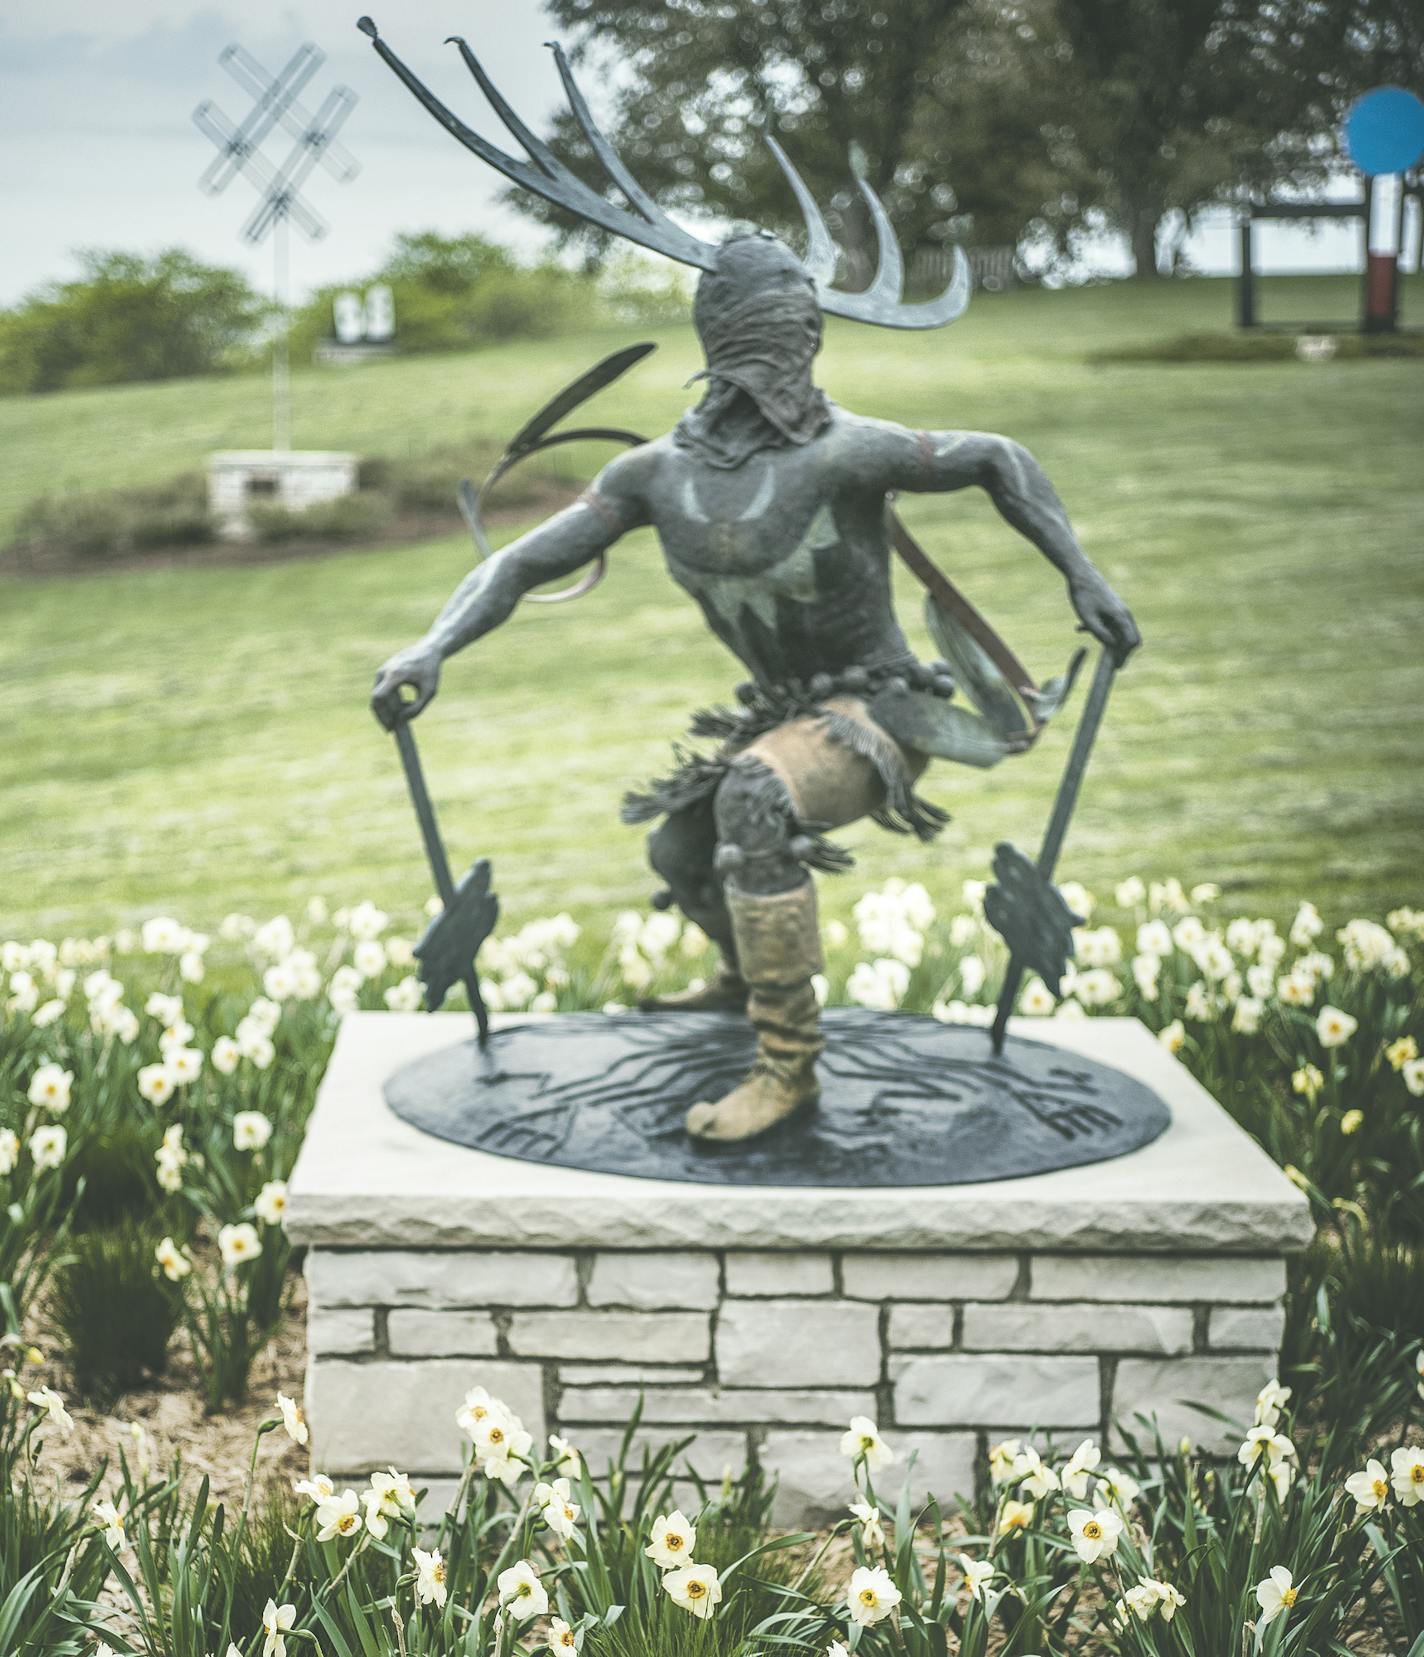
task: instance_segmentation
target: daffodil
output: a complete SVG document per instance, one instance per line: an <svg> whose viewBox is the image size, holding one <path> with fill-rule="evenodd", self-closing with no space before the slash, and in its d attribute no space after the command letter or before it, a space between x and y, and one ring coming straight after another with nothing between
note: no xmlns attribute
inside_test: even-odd
<svg viewBox="0 0 1424 1657"><path fill-rule="evenodd" d="M1268 1577L1256 1586L1256 1598L1262 1612L1261 1622L1265 1625L1286 1614L1295 1603L1299 1594L1290 1570L1281 1566L1271 1567Z"/></svg>
<svg viewBox="0 0 1424 1657"><path fill-rule="evenodd" d="M326 1542L336 1538L349 1539L362 1529L359 1498L354 1490L346 1489L338 1495L334 1493L317 1503L315 1518L318 1542Z"/></svg>
<svg viewBox="0 0 1424 1657"><path fill-rule="evenodd" d="M852 1573L847 1593L848 1610L852 1619L862 1626L870 1626L892 1616L903 1595L883 1568L861 1566Z"/></svg>
<svg viewBox="0 0 1424 1657"><path fill-rule="evenodd" d="M662 1578L662 1588L677 1605L699 1619L707 1620L713 1616L715 1607L721 1600L723 1592L717 1569L707 1564L688 1564L678 1569L667 1571Z"/></svg>
<svg viewBox="0 0 1424 1657"><path fill-rule="evenodd" d="M868 1548L879 1548L885 1545L885 1534L880 1518L879 1509L875 1505L862 1501L856 1501L849 1504L849 1510L858 1523L862 1544Z"/></svg>
<svg viewBox="0 0 1424 1657"><path fill-rule="evenodd" d="M30 1103L47 1110L56 1116L62 1114L69 1109L74 1073L54 1063L45 1063L37 1069L30 1081L27 1096Z"/></svg>
<svg viewBox="0 0 1424 1657"><path fill-rule="evenodd" d="M221 1226L218 1235L218 1240L220 1256L225 1267L232 1269L253 1259L262 1253L262 1245L254 1227L247 1222Z"/></svg>
<svg viewBox="0 0 1424 1657"><path fill-rule="evenodd" d="M1067 1521L1075 1550L1084 1562L1091 1563L1114 1552L1124 1529L1123 1519L1114 1508L1075 1509L1068 1512Z"/></svg>
<svg viewBox="0 0 1424 1657"><path fill-rule="evenodd" d="M1090 1484L1101 1459L1101 1454L1097 1444L1085 1439L1078 1447L1062 1469L1061 1482L1063 1490L1075 1500L1081 1502L1087 1499Z"/></svg>
<svg viewBox="0 0 1424 1657"><path fill-rule="evenodd" d="M981 1600L985 1584L996 1575L995 1567L988 1561L977 1561L962 1553L957 1556L964 1579L965 1586L971 1598L976 1601Z"/></svg>
<svg viewBox="0 0 1424 1657"><path fill-rule="evenodd" d="M270 1597L264 1608L261 1627L265 1637L261 1657L286 1657L286 1645L284 1634L292 1629L296 1616L296 1607L289 1603L278 1606Z"/></svg>
<svg viewBox="0 0 1424 1657"><path fill-rule="evenodd" d="M277 1225L282 1222L288 1203L288 1191L285 1181L276 1180L265 1182L254 1200L253 1207L258 1219L269 1225Z"/></svg>
<svg viewBox="0 0 1424 1657"><path fill-rule="evenodd" d="M444 1608L448 1594L446 1565L439 1550L426 1551L414 1546L412 1554L416 1567L415 1591L419 1603Z"/></svg>
<svg viewBox="0 0 1424 1657"><path fill-rule="evenodd" d="M1395 1493L1402 1505L1410 1509L1424 1500L1424 1446L1415 1445L1396 1449L1391 1456L1391 1479Z"/></svg>
<svg viewBox="0 0 1424 1657"><path fill-rule="evenodd" d="M233 1121L233 1141L235 1149L242 1151L261 1151L270 1140L273 1129L272 1121L262 1112L252 1110L236 1112Z"/></svg>
<svg viewBox="0 0 1424 1657"><path fill-rule="evenodd" d="M533 1501L545 1524L554 1535L565 1541L573 1535L580 1512L578 1505L572 1502L570 1480L560 1477L549 1483L541 1483L535 1486Z"/></svg>
<svg viewBox="0 0 1424 1657"><path fill-rule="evenodd" d="M537 1569L527 1560L522 1560L498 1574L497 1589L500 1606L517 1622L522 1622L547 1613L549 1604L547 1592L542 1585Z"/></svg>
<svg viewBox="0 0 1424 1657"><path fill-rule="evenodd" d="M302 1445L308 1444L309 1430L301 1409L289 1395L279 1392L275 1398L285 1432L292 1441Z"/></svg>
<svg viewBox="0 0 1424 1657"><path fill-rule="evenodd" d="M661 1569L670 1569L687 1564L691 1560L696 1541L696 1530L678 1509L673 1513L655 1518L651 1530L651 1540L643 1552Z"/></svg>
<svg viewBox="0 0 1424 1657"><path fill-rule="evenodd" d="M192 1269L191 1261L184 1250L179 1246L171 1236L165 1236L155 1248L155 1260L169 1281L178 1282L188 1276Z"/></svg>
<svg viewBox="0 0 1424 1657"><path fill-rule="evenodd" d="M863 1458L868 1471L875 1472L892 1463L895 1459L893 1451L881 1437L876 1423L867 1416L854 1416L840 1441L840 1452L854 1461Z"/></svg>
<svg viewBox="0 0 1424 1657"><path fill-rule="evenodd" d="M1376 1459L1370 1458L1363 1470L1352 1475L1345 1482L1345 1489L1354 1499L1360 1512L1384 1509L1390 1497L1390 1482L1384 1466Z"/></svg>
<svg viewBox="0 0 1424 1657"><path fill-rule="evenodd" d="M27 1394L27 1399L30 1404L46 1412L52 1424L59 1427L66 1436L72 1433L74 1422L66 1408L62 1396L46 1385Z"/></svg>
<svg viewBox="0 0 1424 1657"><path fill-rule="evenodd" d="M1328 1004L1320 1009L1316 1021L1316 1034L1323 1048L1331 1049L1344 1045L1358 1029L1358 1022L1354 1017L1338 1008Z"/></svg>

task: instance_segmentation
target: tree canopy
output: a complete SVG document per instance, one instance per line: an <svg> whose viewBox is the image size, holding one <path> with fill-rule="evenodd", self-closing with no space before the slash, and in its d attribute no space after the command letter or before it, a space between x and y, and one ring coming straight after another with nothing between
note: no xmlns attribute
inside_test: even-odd
<svg viewBox="0 0 1424 1657"><path fill-rule="evenodd" d="M730 0L546 0L554 24L568 31L585 75L618 62L607 132L645 186L669 209L764 225L793 236L800 225L792 197L761 137L774 129L820 202L848 254L848 279L864 278L868 229L851 186L850 151L858 147L906 247L964 238L981 245L1045 236L1065 252L1083 232L1107 225L1128 237L1143 275L1157 272L1155 241L1168 214L1182 240L1191 218L1207 205L1281 184L1319 183L1333 162L1332 132L1349 98L1380 79L1417 78L1424 24L1417 0ZM509 199L599 256L607 239L522 191ZM566 111L553 120L554 140L593 183L602 181Z"/></svg>
<svg viewBox="0 0 1424 1657"><path fill-rule="evenodd" d="M247 352L268 314L268 305L238 272L205 264L175 247L151 256L114 251L84 250L78 256L82 274L74 281L47 283L0 317L0 393L40 392L82 386L161 379L209 373L231 365Z"/></svg>

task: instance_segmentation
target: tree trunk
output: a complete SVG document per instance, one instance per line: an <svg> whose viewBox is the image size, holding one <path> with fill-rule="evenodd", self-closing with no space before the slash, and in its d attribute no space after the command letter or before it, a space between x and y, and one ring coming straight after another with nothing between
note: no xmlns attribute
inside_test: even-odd
<svg viewBox="0 0 1424 1657"><path fill-rule="evenodd" d="M1160 273L1157 262L1156 235L1161 214L1154 208L1139 208L1133 216L1130 241L1137 279L1159 279Z"/></svg>

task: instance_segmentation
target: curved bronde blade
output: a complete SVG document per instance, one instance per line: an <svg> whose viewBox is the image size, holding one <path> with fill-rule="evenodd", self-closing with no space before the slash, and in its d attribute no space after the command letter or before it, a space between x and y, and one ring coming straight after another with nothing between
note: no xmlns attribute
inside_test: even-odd
<svg viewBox="0 0 1424 1657"><path fill-rule="evenodd" d="M446 44L455 43L466 66L497 115L539 168L550 178L557 178L562 168L553 152L522 120L500 93L463 36L451 36L446 39Z"/></svg>
<svg viewBox="0 0 1424 1657"><path fill-rule="evenodd" d="M887 301L872 291L847 294L821 287L817 292L821 309L829 315L905 330L936 328L954 321L964 313L970 300L972 280L968 262L961 248L954 248L955 268L949 284L937 299L915 304Z"/></svg>
<svg viewBox="0 0 1424 1657"><path fill-rule="evenodd" d="M653 224L660 224L679 236L685 236L699 248L705 246L674 224L632 174L595 122L562 47L558 42L549 42L571 111L600 164L634 208Z"/></svg>
<svg viewBox="0 0 1424 1657"><path fill-rule="evenodd" d="M558 422L599 391L612 383L657 348L654 343L644 342L629 347L605 357L560 391L524 424L506 446L505 458L516 455L536 442Z"/></svg>
<svg viewBox="0 0 1424 1657"><path fill-rule="evenodd" d="M877 239L878 258L876 275L863 297L898 307L903 297L904 265L897 238L887 212L877 194L863 175L858 172L857 181L860 192L870 211Z"/></svg>
<svg viewBox="0 0 1424 1657"><path fill-rule="evenodd" d="M834 278L838 260L836 247L816 201L776 138L768 134L766 142L791 187L802 213L807 233L807 247L802 262L819 288L829 288Z"/></svg>

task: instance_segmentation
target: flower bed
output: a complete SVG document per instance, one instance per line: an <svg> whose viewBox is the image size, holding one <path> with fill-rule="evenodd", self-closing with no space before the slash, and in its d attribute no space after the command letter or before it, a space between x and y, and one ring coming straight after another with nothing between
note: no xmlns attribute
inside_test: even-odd
<svg viewBox="0 0 1424 1657"><path fill-rule="evenodd" d="M1341 1492L1376 1449L1391 1489L1412 1403L1414 1354L1424 1325L1424 1058L1420 1057L1422 913L1408 909L1331 928L1305 903L1284 931L1267 920L1220 916L1214 890L1126 881L1101 908L1079 889L1068 900L1090 919L1060 1005L1036 982L1022 990L1020 1012L1068 1019L1103 1012L1140 1016L1312 1196L1321 1236L1293 1282L1284 1371L1308 1422L1297 1453L1223 1478L1182 1457L1143 1457L1132 1476L1147 1494L1116 1537L1086 1535L1094 1504L1070 1528L1062 1489L1045 1491L1021 1536L998 1535L1002 1503L969 1492L967 1557L1004 1573L956 1598L961 1572L915 1553L905 1512L883 1554L859 1537L865 1570L885 1569L904 1600L883 1622L862 1626L821 1581L780 1568L805 1545L784 1543L731 1571L733 1548L707 1557L720 1569L717 1650L785 1635L800 1648L934 1642L948 1626L966 1652L984 1650L988 1623L1016 1628L1005 1651L1235 1651L1242 1618L1270 1612L1266 1650L1313 1651L1355 1624L1415 1633L1424 1622L1413 1554L1396 1551L1419 1513L1395 1491L1384 1519ZM124 1586L122 1563L94 1528L91 1500L109 1500L152 1554L131 1584L151 1616L174 1601L174 1571L207 1572L187 1633L116 1622L116 1648L204 1657L232 1637L245 1657L262 1647L257 1622L217 1618L212 1595L236 1605L223 1548L275 1592L289 1548L282 1509L250 1504L218 1535L202 1491L119 1467L72 1502L46 1496L30 1461L39 1422L60 1419L57 1384L104 1404L185 1344L212 1410L243 1396L253 1360L281 1320L291 1256L282 1228L286 1183L339 1016L354 1007L415 1007L411 947L370 902L332 916L315 903L300 924L229 917L212 940L163 918L130 935L0 945L0 1313L13 1345L40 1336L60 1354L49 1366L15 1360L4 1433L12 1501L0 1529L0 1650L67 1653L104 1584ZM827 998L987 1023L1004 962L971 887L963 914L940 920L922 888L893 882L829 925ZM485 947L486 996L495 1010L625 1009L637 995L700 970L707 940L671 916L626 914L600 953L567 917L535 921ZM576 1643L607 1650L656 1645L672 1601L633 1556L671 1466L647 1484L577 1487L583 1569L569 1569L574 1550L535 1562ZM409 1608L406 1650L480 1652L533 1631L510 1614L500 1636L482 1610L501 1571L536 1553L527 1502L505 1510L481 1478L436 1539L452 1572L445 1610ZM335 1653L395 1650L389 1596L415 1593L414 1556L365 1529L355 1565L297 1524L293 1625L269 1641L311 1633ZM709 1537L765 1538L764 1494L754 1480L721 1493L697 1522ZM1187 1601L1166 1624L1170 1600L1143 1586L1170 1574ZM338 1620L360 1602L374 1618L370 1638ZM1075 1563L1083 1543L1113 1542L1109 1560ZM1116 1598L1128 1606L1124 1629L1111 1629ZM1303 1469L1279 1490L1283 1464ZM579 1596L596 1579L603 1602Z"/></svg>

